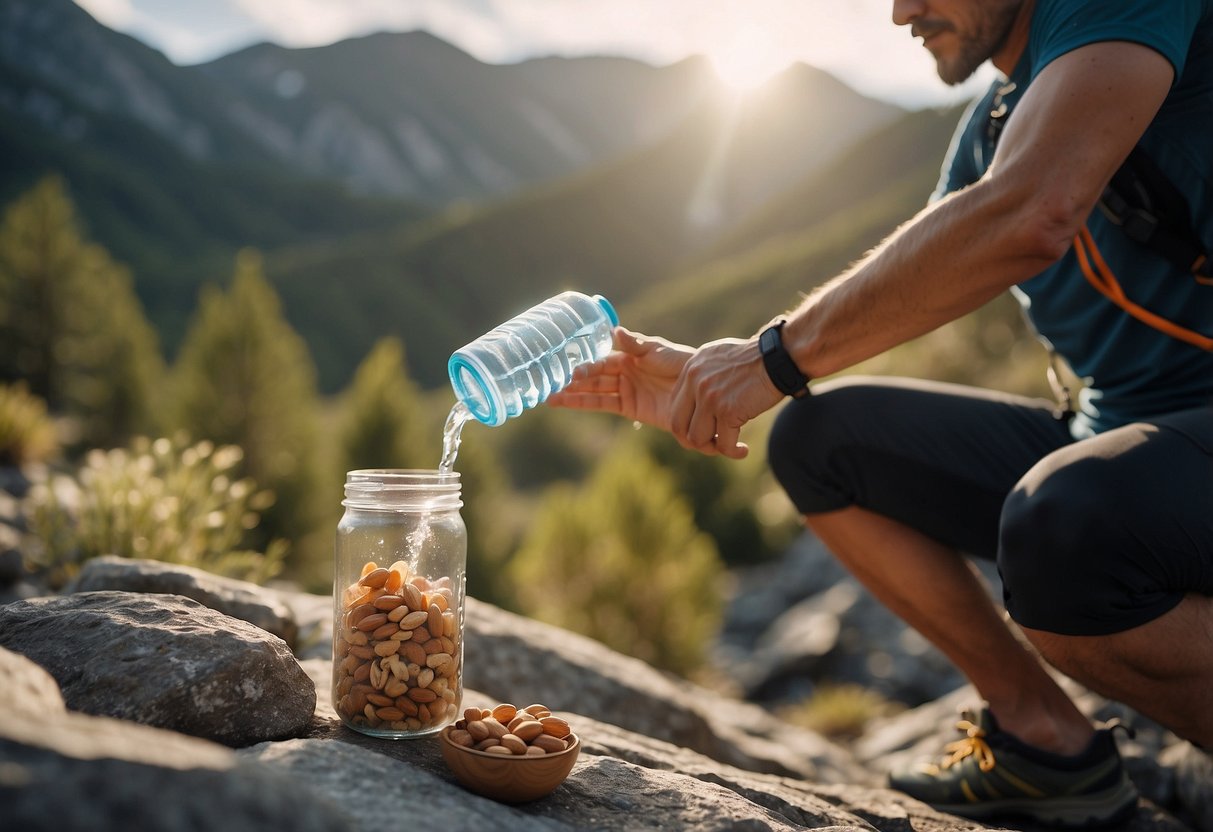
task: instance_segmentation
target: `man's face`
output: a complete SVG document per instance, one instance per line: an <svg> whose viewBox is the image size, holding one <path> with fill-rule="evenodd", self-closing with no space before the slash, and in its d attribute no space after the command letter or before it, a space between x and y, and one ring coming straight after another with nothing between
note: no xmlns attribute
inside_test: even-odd
<svg viewBox="0 0 1213 832"><path fill-rule="evenodd" d="M923 37L923 44L935 58L939 77L949 85L959 84L968 78L1003 45L1024 0L894 0L893 19L897 25L910 25L913 37Z"/></svg>

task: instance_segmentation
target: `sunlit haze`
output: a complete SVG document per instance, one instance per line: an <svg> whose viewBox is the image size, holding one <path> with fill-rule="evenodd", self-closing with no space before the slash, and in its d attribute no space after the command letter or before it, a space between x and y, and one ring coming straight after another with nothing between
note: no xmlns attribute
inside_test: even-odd
<svg viewBox="0 0 1213 832"><path fill-rule="evenodd" d="M991 77L987 68L979 80L958 89L948 88L935 76L933 61L906 29L891 24L891 0L715 0L424 0L87 0L76 0L103 23L137 37L182 64L203 62L255 42L268 40L289 47L316 46L375 31L428 30L487 63L509 63L540 55L623 55L662 65L693 55L707 56L724 82L736 88L751 88L798 60L831 72L858 90L911 107L954 102L969 97Z"/></svg>
<svg viewBox="0 0 1213 832"><path fill-rule="evenodd" d="M754 90L789 65L788 56L778 54L767 47L765 32L753 25L745 25L736 31L732 39L706 53L716 73L727 86L740 91Z"/></svg>

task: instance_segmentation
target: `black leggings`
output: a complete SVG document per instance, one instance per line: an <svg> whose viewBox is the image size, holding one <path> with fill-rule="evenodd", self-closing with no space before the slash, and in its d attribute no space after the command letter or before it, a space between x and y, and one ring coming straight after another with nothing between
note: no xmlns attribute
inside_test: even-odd
<svg viewBox="0 0 1213 832"><path fill-rule="evenodd" d="M1008 611L1022 626L1067 635L1098 635L1123 631L1151 621L1176 606L1188 591L1213 596L1213 404L1116 429L1079 442L1072 438L1065 422L1054 418L1050 403L941 383L891 379L849 378L816 387L812 396L789 402L778 416L769 442L770 467L802 515L857 505L894 519L962 552L997 561Z"/></svg>

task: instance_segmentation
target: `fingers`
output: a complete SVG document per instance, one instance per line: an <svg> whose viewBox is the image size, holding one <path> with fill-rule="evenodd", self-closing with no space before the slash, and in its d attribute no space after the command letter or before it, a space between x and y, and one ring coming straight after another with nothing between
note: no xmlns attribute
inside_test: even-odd
<svg viewBox="0 0 1213 832"><path fill-rule="evenodd" d="M567 387L550 395L547 400L548 405L561 408L604 411L614 413L622 413L623 403L620 394L620 380L618 375L584 373L580 378L575 375L573 380Z"/></svg>
<svg viewBox="0 0 1213 832"><path fill-rule="evenodd" d="M747 457L749 449L747 445L740 441L740 428L726 427L719 431L715 438L715 450L726 457L733 459L741 459Z"/></svg>
<svg viewBox="0 0 1213 832"><path fill-rule="evenodd" d="M562 393L554 394L547 399L546 404L553 407L577 410L586 410L619 414L623 414L623 402L619 395L609 394L579 393L570 394L562 390Z"/></svg>
<svg viewBox="0 0 1213 832"><path fill-rule="evenodd" d="M731 456L738 452L735 447L738 431L718 430L717 421L710 408L700 406L696 399L694 387L685 375L679 379L671 412L671 432L681 446L710 456L720 454Z"/></svg>
<svg viewBox="0 0 1213 832"><path fill-rule="evenodd" d="M656 347L655 340L629 330L621 326L617 326L614 331L614 348L621 352L632 355L640 355Z"/></svg>

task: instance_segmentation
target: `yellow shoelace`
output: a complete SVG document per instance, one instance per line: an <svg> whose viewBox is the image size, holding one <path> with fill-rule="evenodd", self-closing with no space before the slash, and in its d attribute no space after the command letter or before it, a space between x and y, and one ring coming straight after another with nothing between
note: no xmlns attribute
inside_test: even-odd
<svg viewBox="0 0 1213 832"><path fill-rule="evenodd" d="M938 764L928 764L927 769L931 774L937 774L941 771L959 763L970 756L976 756L980 770L988 772L995 767L995 758L992 750L984 738L986 734L982 728L968 719L962 719L956 723L956 728L965 733L965 738L947 744L944 749L948 755Z"/></svg>

